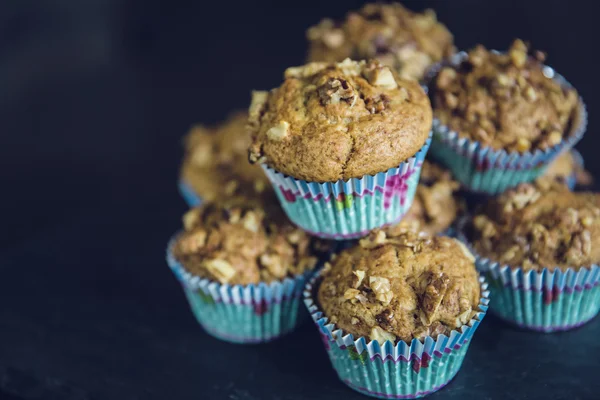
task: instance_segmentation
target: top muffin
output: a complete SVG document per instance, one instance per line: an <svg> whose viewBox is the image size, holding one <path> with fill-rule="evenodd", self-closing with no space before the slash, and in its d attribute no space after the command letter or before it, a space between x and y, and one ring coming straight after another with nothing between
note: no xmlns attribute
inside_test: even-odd
<svg viewBox="0 0 600 400"><path fill-rule="evenodd" d="M347 333L376 340L382 345L387 340L401 340L409 342L414 338L435 337L445 334L464 325L475 315L480 298L480 288L472 254L457 240L446 237L432 237L412 232L396 235L386 235L384 231L373 231L368 237L361 240L359 245L340 253L325 270L318 291L318 300L326 316Z"/></svg>
<svg viewBox="0 0 600 400"><path fill-rule="evenodd" d="M234 196L241 196L257 198L270 197L274 198L270 183L260 167L249 165L247 158L247 149L250 143L250 138L246 131L247 113L243 112L233 113L224 123L214 127L208 127L200 125L194 126L185 138L185 154L181 169L181 179L192 187L195 192L207 201L218 200Z"/></svg>
<svg viewBox="0 0 600 400"><path fill-rule="evenodd" d="M457 66L444 67L435 78L432 87L435 116L444 124L464 137L495 149L501 149L523 153L538 149L544 150L560 143L564 137L570 134L575 111L578 106L578 95L574 89L563 87L555 80L545 75L543 62L546 56L540 52L535 52L534 56L528 56L528 47L520 40L516 40L507 53L499 54L490 51L479 45L469 52L467 57Z"/></svg>
<svg viewBox="0 0 600 400"><path fill-rule="evenodd" d="M389 68L376 61L360 62L346 60L338 64L314 63L287 69L285 73L285 80L281 86L268 92L254 92L249 112L249 127L252 137L249 155L250 162L265 162L277 171L295 178L315 182L328 182L351 179L383 172L398 165L419 151L426 141L431 127L432 113L428 97L416 82L399 79Z"/></svg>
<svg viewBox="0 0 600 400"><path fill-rule="evenodd" d="M323 19L319 24L308 29L307 34L309 41L309 61L341 61L346 58L357 59L366 59L377 58L384 64L394 68L401 78L421 80L427 67L454 53L453 37L443 24L438 22L434 10L428 9L422 13L412 12L396 2L392 4L367 4L360 10L348 13L344 21L337 23L329 19Z"/></svg>
<svg viewBox="0 0 600 400"><path fill-rule="evenodd" d="M267 214L260 208L247 205L240 201L226 201L217 203L206 203L199 207L189 210L183 217L185 231L176 238L172 251L174 256L188 272L196 276L228 284L252 284L260 282L269 282L295 276L312 269L317 265L318 257L325 249L326 243L310 237L303 231L295 227L280 214Z"/></svg>
<svg viewBox="0 0 600 400"><path fill-rule="evenodd" d="M492 199L476 214L466 230L474 249L481 255L495 261L529 270L578 268L600 262L600 195L593 193L573 193L564 185L548 179L541 179L532 184L523 184Z"/></svg>

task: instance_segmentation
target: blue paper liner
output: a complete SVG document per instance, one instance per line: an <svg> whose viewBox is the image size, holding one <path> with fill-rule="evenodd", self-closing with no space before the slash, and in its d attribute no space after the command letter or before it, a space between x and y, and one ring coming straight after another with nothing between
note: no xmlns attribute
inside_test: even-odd
<svg viewBox="0 0 600 400"><path fill-rule="evenodd" d="M472 191L487 194L498 194L523 182L530 182L542 175L549 164L561 153L570 149L582 138L587 126L587 112L583 100L579 96L579 105L572 122L571 134L564 138L562 142L548 149L522 153L494 149L479 142L463 137L440 122L436 117L433 121L433 139L431 147L431 155L445 166L450 169L454 176L458 180L468 189ZM461 52L451 57L449 61L435 65L430 69L426 81L431 84L440 70L445 66L449 65L456 66L467 57L467 53ZM546 65L543 71L548 78L556 79L563 87L572 87L562 76Z"/></svg>
<svg viewBox="0 0 600 400"><path fill-rule="evenodd" d="M574 190L577 185L578 170L584 170L585 166L584 164L584 160L581 154L575 149L570 149L571 153L574 160L577 166L574 170L566 180L566 184L570 190Z"/></svg>
<svg viewBox="0 0 600 400"><path fill-rule="evenodd" d="M417 398L435 392L449 383L459 370L473 335L486 313L489 301L489 292L484 278L480 276L481 296L478 313L469 322L458 330L453 330L449 336L441 335L436 339L427 336L423 341L414 338L410 343L400 341L395 345L389 340L382 345L377 341L369 341L364 337L355 339L352 334L348 334L329 321L319 307L316 298L316 283L322 270L309 280L304 291L304 302L319 331L333 367L341 380L354 390L370 396L386 399L404 399Z"/></svg>
<svg viewBox="0 0 600 400"><path fill-rule="evenodd" d="M233 285L223 284L190 274L174 257L171 250L178 235L177 234L169 241L166 258L168 265L182 286L194 315L206 332L217 338L228 342L245 344L269 342L295 329L306 316L301 305L302 292L307 281L314 271L308 272L293 279L289 278L279 281L245 285Z"/></svg>
<svg viewBox="0 0 600 400"><path fill-rule="evenodd" d="M522 268L509 266L478 255L464 234L465 218L460 225L458 237L471 251L476 259L476 265L480 273L485 276L489 283L489 288L494 300L490 311L507 322L522 328L546 333L569 330L581 326L595 317L600 310L600 267L596 264L578 269L570 268L565 270L544 268L540 271L532 270L526 271Z"/></svg>
<svg viewBox="0 0 600 400"><path fill-rule="evenodd" d="M262 166L274 187L282 207L292 222L312 235L328 239L344 240L363 237L373 229L399 222L412 203L419 180L422 164L431 142L431 133L423 146L415 155L396 167L374 175L326 183L309 182L284 175L264 164Z"/></svg>
<svg viewBox="0 0 600 400"><path fill-rule="evenodd" d="M192 186L187 183L181 178L178 183L178 188L181 195L187 204L190 208L198 206L202 204L202 198L193 190Z"/></svg>

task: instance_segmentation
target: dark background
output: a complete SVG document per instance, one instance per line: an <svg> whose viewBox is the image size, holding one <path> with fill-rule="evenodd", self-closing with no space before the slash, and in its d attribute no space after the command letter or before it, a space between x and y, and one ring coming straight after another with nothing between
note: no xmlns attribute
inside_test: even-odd
<svg viewBox="0 0 600 400"><path fill-rule="evenodd" d="M167 238L176 230L185 207L176 190L182 135L193 122L218 122L232 109L247 107L250 89L267 89L279 84L285 67L302 63L306 49L304 30L322 17L341 17L349 9L359 8L361 1L268 2L119 0L17 0L0 2L0 295L0 399L236 399L363 399L338 381L328 362L315 329L309 323L286 339L262 346L238 346L222 343L206 335L191 316L182 293L163 260ZM430 399L598 399L600 360L600 318L573 332L549 335L515 331L488 315L474 339L462 369L453 383ZM591 117L587 135L579 146L590 170L598 176L600 164L596 156L600 81L596 62L598 23L593 1L506 1L405 1L413 10L432 5L454 34L457 46L462 49L481 42L492 48L506 48L514 37L522 37L550 54L547 62L568 78L584 97Z"/></svg>

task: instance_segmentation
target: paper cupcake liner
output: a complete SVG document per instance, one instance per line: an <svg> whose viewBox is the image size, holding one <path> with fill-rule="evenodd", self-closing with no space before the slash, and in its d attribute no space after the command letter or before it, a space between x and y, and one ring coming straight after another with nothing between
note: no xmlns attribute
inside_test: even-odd
<svg viewBox="0 0 600 400"><path fill-rule="evenodd" d="M262 166L273 185L282 206L291 221L304 230L315 236L328 239L345 240L365 236L372 229L399 222L412 203L420 175L422 164L431 142L431 134L421 149L412 157L398 166L387 171L370 176L334 182L320 183L303 181L285 175L272 169L264 164Z"/></svg>
<svg viewBox="0 0 600 400"><path fill-rule="evenodd" d="M572 148L582 137L587 126L587 111L583 101L580 96L578 109L573 121L574 127L571 134L560 143L546 150L538 149L532 152L522 153L494 149L479 142L459 137L458 133L449 129L435 117L433 121L433 139L431 147L432 156L452 171L454 177L470 190L487 194L497 194L524 182L530 182L542 175L547 167L559 154ZM467 55L464 51L451 57L449 61L432 67L428 74L427 82L431 82L444 65L458 65ZM564 87L572 87L565 79L550 67L544 66L544 75L557 81Z"/></svg>
<svg viewBox="0 0 600 400"><path fill-rule="evenodd" d="M458 330L453 330L449 336L441 335L436 339L427 336L422 342L414 338L411 343L401 341L395 345L388 340L382 346L376 341L367 342L365 336L355 339L352 334L348 334L329 321L320 309L316 300L315 286L319 273L307 283L304 293L304 302L319 331L333 367L341 380L354 390L370 396L386 399L404 399L417 398L434 392L445 386L456 374L460 368L473 335L486 313L489 301L489 292L484 278L480 276L481 296L478 313L469 322Z"/></svg>
<svg viewBox="0 0 600 400"><path fill-rule="evenodd" d="M303 275L274 282L244 285L233 285L223 284L190 274L174 257L171 250L175 240L176 234L169 243L166 257L168 265L180 282L195 317L208 334L225 341L236 343L261 343L271 341L295 329L306 315L301 305L302 292L307 280L313 274L309 272Z"/></svg>
<svg viewBox="0 0 600 400"><path fill-rule="evenodd" d="M193 190L192 186L185 182L184 180L180 179L178 183L178 188L181 195L190 208L198 206L202 203L202 198Z"/></svg>
<svg viewBox="0 0 600 400"><path fill-rule="evenodd" d="M566 180L566 184L570 190L574 190L577 184L577 170L584 170L584 160L581 154L575 149L570 149L571 153L576 164L578 168L575 168L574 170Z"/></svg>
<svg viewBox="0 0 600 400"><path fill-rule="evenodd" d="M481 274L485 276L489 284L489 289L494 299L491 312L507 322L522 328L543 332L565 331L581 326L596 316L600 309L600 267L596 264L576 270L572 268L565 270L545 268L539 271L511 267L478 255L467 239L463 231L464 225L463 221L458 237L473 253L476 258L476 265Z"/></svg>

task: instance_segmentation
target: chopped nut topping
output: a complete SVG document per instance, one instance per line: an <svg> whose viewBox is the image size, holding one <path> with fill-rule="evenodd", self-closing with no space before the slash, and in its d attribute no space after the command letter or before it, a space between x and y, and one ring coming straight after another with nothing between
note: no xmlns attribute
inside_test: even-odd
<svg viewBox="0 0 600 400"><path fill-rule="evenodd" d="M357 271L353 271L353 282L352 286L357 289L359 288L363 281L365 277L365 271L359 270L355 270Z"/></svg>
<svg viewBox="0 0 600 400"><path fill-rule="evenodd" d="M345 300L349 300L356 299L358 295L360 295L361 294L359 290L351 288L348 288L344 294L344 298Z"/></svg>
<svg viewBox="0 0 600 400"><path fill-rule="evenodd" d="M446 274L442 273L438 277L433 277L432 275L430 283L426 288L422 300L422 307L424 312L422 318L424 318L424 325L429 326L433 319L437 310L440 306L448 287L449 282L449 278Z"/></svg>
<svg viewBox="0 0 600 400"><path fill-rule="evenodd" d="M267 137L271 140L276 141L280 141L284 139L288 134L289 127L289 123L285 121L280 121L279 124L271 128L267 131Z"/></svg>
<svg viewBox="0 0 600 400"><path fill-rule="evenodd" d="M391 286L389 280L386 278L374 276L369 276L369 285L375 294L376 295L376 299L386 305L390 303L393 297L393 292L391 292Z"/></svg>
<svg viewBox="0 0 600 400"><path fill-rule="evenodd" d="M207 269L218 281L222 283L226 283L230 281L232 277L236 274L236 271L227 261L218 259L211 260L204 261L204 265Z"/></svg>
<svg viewBox="0 0 600 400"><path fill-rule="evenodd" d="M370 335L370 339L378 342L381 347L385 342L389 340L390 342L394 343L396 339L396 336L384 330L377 326L374 326L371 331Z"/></svg>
<svg viewBox="0 0 600 400"><path fill-rule="evenodd" d="M200 213L198 209L194 208L192 208L185 213L183 217L183 222L184 228L186 231L190 231L196 225L199 220L200 216Z"/></svg>
<svg viewBox="0 0 600 400"><path fill-rule="evenodd" d="M258 232L259 228L259 222L257 217L255 213L251 211L250 211L248 212L247 212L243 219L243 224L244 228L250 231L255 233Z"/></svg>
<svg viewBox="0 0 600 400"><path fill-rule="evenodd" d="M364 248L373 248L378 247L386 243L386 233L381 230L376 231L372 231L368 236L364 238L359 241L360 246Z"/></svg>
<svg viewBox="0 0 600 400"><path fill-rule="evenodd" d="M391 71L388 67L378 66L373 66L369 65L367 70L365 70L365 76L372 85L382 87L386 89L396 89L398 86L396 81Z"/></svg>

